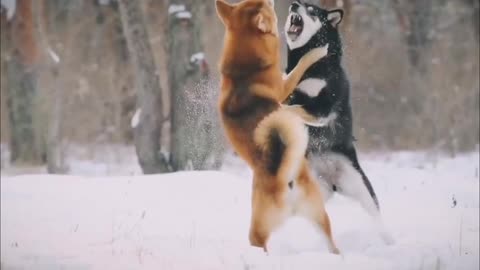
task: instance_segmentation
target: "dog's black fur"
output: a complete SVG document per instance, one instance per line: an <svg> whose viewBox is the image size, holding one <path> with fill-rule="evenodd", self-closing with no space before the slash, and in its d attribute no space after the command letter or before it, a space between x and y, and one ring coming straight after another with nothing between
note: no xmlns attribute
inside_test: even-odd
<svg viewBox="0 0 480 270"><path fill-rule="evenodd" d="M331 113L336 113L336 118L328 125L320 127L309 127L309 139L308 156L327 156L333 153L343 156L350 161L352 166L361 176L364 184L378 209L379 205L375 192L369 180L363 171L358 161L352 130L352 110L350 102L350 84L346 73L342 65L342 44L338 27L344 12L340 10L328 11L317 6L298 2L292 3L290 9L293 13L301 5L308 7L309 15L317 17L323 23L321 27L308 41L304 46L292 50L288 48L288 61L286 70L287 74L296 66L301 57L313 48L324 46L328 44L328 55L310 67L304 75L302 80L314 78L323 80L327 83L317 96L312 97L296 89L285 103L289 105L299 105L307 112L320 118L327 118ZM329 12L337 12L340 19L333 22L328 20ZM335 191L340 188L333 184L329 186ZM318 172L321 176L323 172Z"/></svg>

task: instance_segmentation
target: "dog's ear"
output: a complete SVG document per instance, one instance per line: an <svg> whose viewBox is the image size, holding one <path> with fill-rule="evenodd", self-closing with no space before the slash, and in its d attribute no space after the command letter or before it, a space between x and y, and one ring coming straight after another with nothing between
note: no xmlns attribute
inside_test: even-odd
<svg viewBox="0 0 480 270"><path fill-rule="evenodd" d="M219 17L225 25L228 25L230 17L231 14L234 8L234 6L228 3L223 0L216 0L216 10Z"/></svg>
<svg viewBox="0 0 480 270"><path fill-rule="evenodd" d="M272 27L270 22L260 13L255 16L254 21L255 25L260 31L264 33L268 33L272 32Z"/></svg>
<svg viewBox="0 0 480 270"><path fill-rule="evenodd" d="M344 13L342 9L336 9L328 12L327 20L332 26L336 28L339 25L343 18Z"/></svg>

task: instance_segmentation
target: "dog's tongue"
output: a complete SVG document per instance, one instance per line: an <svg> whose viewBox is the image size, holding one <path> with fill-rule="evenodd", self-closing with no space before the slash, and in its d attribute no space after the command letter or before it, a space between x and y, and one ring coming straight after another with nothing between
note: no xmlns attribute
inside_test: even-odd
<svg viewBox="0 0 480 270"><path fill-rule="evenodd" d="M302 27L298 26L292 24L289 29L288 31L291 33L299 33L301 29L301 28Z"/></svg>

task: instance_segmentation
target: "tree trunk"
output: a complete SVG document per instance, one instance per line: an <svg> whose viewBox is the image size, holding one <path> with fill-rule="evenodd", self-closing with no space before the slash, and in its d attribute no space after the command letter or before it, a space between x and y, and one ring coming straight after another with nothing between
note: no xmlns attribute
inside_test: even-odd
<svg viewBox="0 0 480 270"><path fill-rule="evenodd" d="M409 61L416 70L422 74L426 74L427 70L429 54L432 42L432 38L430 31L436 23L437 13L434 9L443 5L445 1L424 0L420 1L412 0L404 1L396 0L392 0L393 7L395 12L405 39Z"/></svg>
<svg viewBox="0 0 480 270"><path fill-rule="evenodd" d="M464 0L465 4L471 8L472 16L472 22L475 35L478 42L480 35L480 1L478 0Z"/></svg>
<svg viewBox="0 0 480 270"><path fill-rule="evenodd" d="M51 174L60 173L66 173L68 170L65 160L65 147L62 134L62 125L64 112L63 108L64 96L61 85L62 77L60 73L60 59L51 47L49 39L45 29L47 21L45 9L45 0L35 0L33 7L39 47L39 57L42 57L44 66L43 70L53 74L54 81L52 84L51 94L47 97L49 100L45 102L44 106L47 106L48 114L47 119L43 119L46 126L46 148L47 172ZM58 23L62 26L68 25L68 23Z"/></svg>
<svg viewBox="0 0 480 270"><path fill-rule="evenodd" d="M10 35L13 49L10 61L7 66L8 86L8 103L10 126L10 138L11 160L13 162L32 164L37 164L42 162L44 158L43 152L38 142L34 126L34 120L35 102L37 91L37 87L35 67L37 59L37 46L34 33L34 26L31 0L18 0L16 12L13 19Z"/></svg>
<svg viewBox="0 0 480 270"><path fill-rule="evenodd" d="M135 127L135 140L136 150L139 162L142 169L145 174L168 172L169 168L167 161L160 151L160 146L162 109L161 90L157 71L144 20L144 16L140 7L140 1L124 0L118 0L119 5L124 34L125 35L133 66L137 91L137 105L139 112L139 120Z"/></svg>
<svg viewBox="0 0 480 270"><path fill-rule="evenodd" d="M167 40L168 64L171 105L171 145L170 164L174 170L180 170L193 169L198 170L219 167L221 163L222 143L219 133L221 129L217 126L214 93L208 83L208 64L205 59L201 38L199 18L203 1L193 0L170 0Z"/></svg>

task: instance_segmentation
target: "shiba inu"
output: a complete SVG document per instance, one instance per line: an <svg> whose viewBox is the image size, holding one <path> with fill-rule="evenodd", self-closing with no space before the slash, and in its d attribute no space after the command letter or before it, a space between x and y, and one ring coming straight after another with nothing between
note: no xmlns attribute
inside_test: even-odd
<svg viewBox="0 0 480 270"><path fill-rule="evenodd" d="M372 185L360 165L354 144L352 121L353 117L350 101L350 85L347 75L342 66L342 44L338 27L342 20L343 14L342 9L326 10L314 5L304 3L300 1L294 1L290 6L284 30L288 47L288 55L287 72L293 70L302 57L315 49L320 48L328 44L328 54L314 64L305 72L295 90L286 102L290 110L316 118L316 125L309 127L309 135L308 158L323 187L324 198L328 199L334 191L355 199L370 215L376 219L383 239L388 243L394 242L392 238L385 230L380 217L379 203Z"/></svg>
<svg viewBox="0 0 480 270"><path fill-rule="evenodd" d="M301 215L313 221L327 235L329 250L334 253L339 252L333 240L328 215L325 210L318 180L313 178L305 155L308 142L308 135L305 123L316 119L307 114L299 114L282 109L281 102L290 95L309 66L326 55L328 46L312 50L304 55L284 80L282 79L280 42L273 0L245 0L233 5L221 0L216 0L217 13L225 27L224 45L219 66L221 77L221 90L219 100L219 110L223 126L228 139L234 149L253 171L252 212L249 238L251 245L261 247L266 251L269 235L291 215Z"/></svg>

